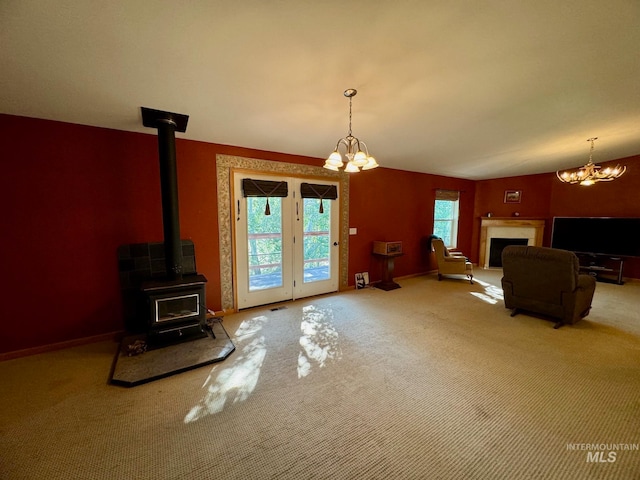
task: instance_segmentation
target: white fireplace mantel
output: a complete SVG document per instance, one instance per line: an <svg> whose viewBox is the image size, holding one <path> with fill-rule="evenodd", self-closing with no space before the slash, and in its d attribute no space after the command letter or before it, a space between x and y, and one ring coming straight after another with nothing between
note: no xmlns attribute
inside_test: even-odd
<svg viewBox="0 0 640 480"><path fill-rule="evenodd" d="M538 246L542 246L545 223L544 219L503 218L490 217L481 217L481 228L480 237L479 260L478 265L483 268L488 268L491 238L526 238L529 240L528 245Z"/></svg>

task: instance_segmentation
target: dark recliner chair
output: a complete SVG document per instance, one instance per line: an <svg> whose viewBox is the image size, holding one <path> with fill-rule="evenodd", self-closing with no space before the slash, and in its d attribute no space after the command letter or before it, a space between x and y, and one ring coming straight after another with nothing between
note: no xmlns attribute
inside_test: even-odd
<svg viewBox="0 0 640 480"><path fill-rule="evenodd" d="M558 320L554 328L558 328L564 324L573 324L588 315L595 289L596 281L592 276L579 273L579 264L577 256L571 251L543 247L510 245L504 248L502 255L503 276L502 281L505 307L513 310L511 317L523 310L549 316Z"/></svg>

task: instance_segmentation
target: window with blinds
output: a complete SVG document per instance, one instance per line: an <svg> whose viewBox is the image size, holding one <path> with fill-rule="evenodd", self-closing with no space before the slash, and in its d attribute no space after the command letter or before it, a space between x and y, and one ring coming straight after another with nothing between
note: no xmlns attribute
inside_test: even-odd
<svg viewBox="0 0 640 480"><path fill-rule="evenodd" d="M337 187L334 185L310 184L311 183L301 183L300 187L301 193L301 197L305 198L328 199L333 200L337 199Z"/></svg>
<svg viewBox="0 0 640 480"><path fill-rule="evenodd" d="M242 179L243 197L288 197L288 183L284 181L255 180L248 178Z"/></svg>
<svg viewBox="0 0 640 480"><path fill-rule="evenodd" d="M434 210L434 218L433 233L442 239L448 249L457 247L458 220L459 212L459 200L460 192L451 190L436 190Z"/></svg>

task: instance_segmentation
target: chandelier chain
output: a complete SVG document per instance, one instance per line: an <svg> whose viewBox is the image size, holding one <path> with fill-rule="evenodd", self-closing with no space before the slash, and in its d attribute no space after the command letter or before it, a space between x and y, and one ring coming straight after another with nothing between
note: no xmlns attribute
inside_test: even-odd
<svg viewBox="0 0 640 480"><path fill-rule="evenodd" d="M349 99L349 125L348 136L351 137L352 135L352 96L350 96Z"/></svg>
<svg viewBox="0 0 640 480"><path fill-rule="evenodd" d="M594 147L594 141L598 139L598 137L593 137L587 140L591 142L590 154L589 159L589 163L594 163L592 162L592 158Z"/></svg>

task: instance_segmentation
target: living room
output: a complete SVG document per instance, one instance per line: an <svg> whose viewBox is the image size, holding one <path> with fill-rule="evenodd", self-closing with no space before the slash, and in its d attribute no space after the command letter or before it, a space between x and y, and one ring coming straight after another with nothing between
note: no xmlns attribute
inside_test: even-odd
<svg viewBox="0 0 640 480"><path fill-rule="evenodd" d="M14 300L5 306L5 318L22 318L25 305L36 303L47 311L47 321L35 328L28 322L6 322L0 353L14 352L86 338L112 335L123 330L121 297L116 251L121 244L162 240L162 221L156 136L10 115L0 115L0 130L5 139L6 163L3 190L17 208L7 211L7 223L13 227L2 238L4 251L11 252L4 264L10 281L7 297ZM348 285L341 288L353 288L355 272L369 271L372 283L381 279L383 264L371 254L373 241L402 241L404 254L396 261L395 276L405 277L427 273L436 268L426 242L433 229L433 208L436 189L460 190L459 247L477 265L479 255L480 219L490 212L495 217L544 219L544 245L549 247L552 221L554 216L640 217L640 155L609 162L627 165L627 172L618 180L589 187L561 184L553 173L475 181L390 169L382 167L350 177L349 226L357 229L357 235L349 235ZM198 270L207 277L207 307L214 311L222 310L218 213L216 186L216 155L228 155L321 168L321 159L178 139L176 143L182 235L195 243ZM624 265L624 279L640 279L640 261L631 258ZM522 191L520 204L503 203L506 190Z"/></svg>
<svg viewBox="0 0 640 480"><path fill-rule="evenodd" d="M360 94L348 100L348 124L367 141L381 168L348 175L349 193L344 226L355 233L341 235L341 291L354 285L354 274L369 271L371 282L381 279L384 264L371 253L373 241L402 241L404 255L396 260L395 276L404 277L431 272L435 267L426 239L433 233L433 208L436 190L460 191L458 247L476 264L481 260L481 217L535 219L545 221L543 245L550 246L553 216L640 217L637 70L635 58L637 7L621 0L603 10L597 1L576 9L564 4L503 6L501 2L461 6L412 3L404 8L387 5L354 5L361 21L370 23L378 34L365 38L349 34L351 21L340 3L310 5L214 4L149 11L144 5L118 4L98 15L74 1L61 10L19 2L2 19L8 47L0 58L5 80L0 99L0 122L6 161L1 190L15 208L7 210L8 231L1 238L9 284L5 319L20 318L25 306L35 302L47 311L47 321L37 328L9 320L0 341L0 355L110 335L122 330L122 303L116 251L122 245L163 240L156 133L142 126L139 108L145 106L191 115L187 132L176 135L181 237L194 241L198 270L207 278L206 307L216 312L235 308L226 295L232 277L220 264L229 260L231 247L220 235L221 228L217 157L227 156L309 168L320 170L347 121L344 88L358 87ZM620 179L585 187L561 183L554 172L585 164L589 152L586 138L598 136L593 160L604 167L622 164L628 169ZM626 260L623 277L640 279L640 260ZM327 41L321 19L334 26L332 41ZM520 192L517 203L505 203L506 191ZM165 32L158 38L154 26ZM327 81L327 66L334 75Z"/></svg>
<svg viewBox="0 0 640 480"><path fill-rule="evenodd" d="M640 413L640 331L637 309L640 287L640 257L625 258L621 284L597 281L589 316L556 330L547 317L529 312L511 317L505 306L500 267L485 268L483 222L535 222L542 227L541 245L551 246L554 217L640 218L639 3L626 0L599 1L474 2L251 1L163 2L72 0L46 3L24 0L0 6L0 138L3 149L0 189L7 207L0 241L5 276L0 354L0 478L471 478L639 478L640 454L637 420ZM123 283L121 247L166 240L164 173L159 130L146 128L141 106L189 115L188 128L175 134L177 237L193 243L192 266L206 281L202 313L209 310L234 349L222 360L125 389L112 380L119 359L169 358L164 347L129 353ZM240 209L232 193L240 189L227 177L231 171L254 178L267 173L295 177L297 182L328 179L339 184L340 238L330 244L339 252L340 285L332 292L239 310L234 222ZM429 239L434 232L434 204L441 191L455 192L459 205L456 247L474 264L473 284L465 278L438 278ZM353 129L380 167L353 173L322 168L340 136ZM625 166L622 177L588 186L563 183L555 173L587 164L590 138L597 137L592 160L603 168ZM371 251L375 242L402 242L402 254L394 258L395 290L372 288L387 275L389 263ZM356 274L367 272L371 285L356 289Z"/></svg>

